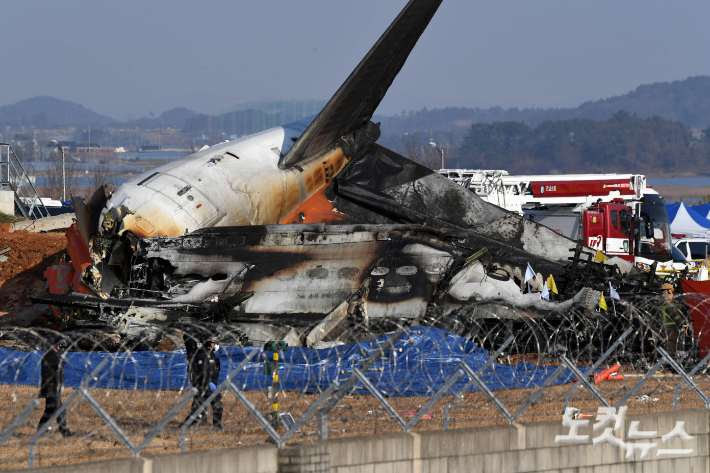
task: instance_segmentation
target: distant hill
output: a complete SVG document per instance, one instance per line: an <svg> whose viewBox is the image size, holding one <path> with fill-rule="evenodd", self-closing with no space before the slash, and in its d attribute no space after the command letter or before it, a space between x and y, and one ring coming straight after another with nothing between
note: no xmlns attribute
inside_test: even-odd
<svg viewBox="0 0 710 473"><path fill-rule="evenodd" d="M704 128L710 125L710 76L694 76L681 81L665 82L639 86L633 91L623 95L597 101L586 102L576 109L572 109L575 113L574 118L586 118L606 120L620 110L624 110L643 118L647 118L657 115L668 120L681 122L685 125L697 128Z"/></svg>
<svg viewBox="0 0 710 473"><path fill-rule="evenodd" d="M412 111L393 116L375 116L372 120L382 122L380 143L401 143L402 136L408 133L444 133L449 146L456 147L460 145L472 124L511 121L523 122L533 128L546 121L581 119L608 120L621 109L643 119L658 116L671 121L680 121L686 126L703 129L710 125L710 76L695 76L684 80L643 85L623 95L585 103L575 108L509 108L493 107L484 109L451 107L439 109ZM0 126L49 128L70 126L99 128L112 127L140 128L144 129L162 127L188 130L192 133L210 133L216 130L239 135L251 133L319 112L326 102L322 100L303 100L251 101L234 105L212 115L198 114L188 109L179 107L163 112L160 116L148 117L122 122L97 113L76 103L45 96L41 96L0 107Z"/></svg>
<svg viewBox="0 0 710 473"><path fill-rule="evenodd" d="M679 121L688 126L703 129L710 125L710 76L694 76L684 80L643 85L626 94L596 101L588 101L576 108L526 109L493 107L485 109L452 107L440 109L413 111L390 117L376 116L374 120L382 122L382 130L387 133L399 134L435 130L452 132L468 129L472 123L492 123L500 121L521 121L533 127L547 120L563 120L575 118L586 118L600 120L607 120L620 110L624 110L641 118L649 118L656 115L671 121Z"/></svg>
<svg viewBox="0 0 710 473"><path fill-rule="evenodd" d="M0 106L0 126L4 128L5 126L18 127L24 126L29 127L34 126L38 128L45 128L75 126L79 127L86 126L101 128L116 126L119 122L109 117L97 113L76 103L47 96L39 96L23 100L11 105Z"/></svg>
<svg viewBox="0 0 710 473"><path fill-rule="evenodd" d="M214 115L220 115L223 113L229 113L235 111L244 111L251 110L265 112L271 114L289 114L303 116L309 116L317 113L326 105L327 101L323 100L258 100L243 102L226 108L215 113Z"/></svg>
<svg viewBox="0 0 710 473"><path fill-rule="evenodd" d="M522 122L508 121L491 123L477 123L471 126L451 166L481 169L504 169L513 174L556 174L600 172L628 172L641 173L651 176L674 176L678 177L710 175L710 136L704 134L699 138L694 137L690 129L678 121L670 121L657 116L649 118L641 118L620 110L607 120L582 119L578 118L544 122L533 128Z"/></svg>
<svg viewBox="0 0 710 473"><path fill-rule="evenodd" d="M177 107L161 113L161 115L157 117L143 117L139 119L122 122L121 126L125 128L131 128L138 127L141 129L168 128L181 129L185 124L189 120L196 116L198 113L183 107Z"/></svg>

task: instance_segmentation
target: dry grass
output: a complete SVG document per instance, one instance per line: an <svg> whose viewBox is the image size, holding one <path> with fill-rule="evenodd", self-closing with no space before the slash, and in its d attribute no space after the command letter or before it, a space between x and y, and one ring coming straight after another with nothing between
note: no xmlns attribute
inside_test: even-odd
<svg viewBox="0 0 710 473"><path fill-rule="evenodd" d="M70 408L68 424L75 436L65 439L54 431L42 437L36 449L36 466L67 464L131 456L118 438L100 419L86 402L75 402ZM159 420L177 403L184 393L176 391L126 391L95 389L91 393L137 445ZM224 399L224 432L216 432L210 427L197 427L188 432L187 450L192 450L234 447L266 443L267 436L260 426L232 394L228 392ZM399 427L371 395L351 395L343 399L330 414L329 421L329 439L401 431ZM450 429L505 424L506 420L482 392L466 393L451 413ZM28 442L34 433L43 408L43 404L0 450L0 469L27 468ZM681 380L677 377L664 376L651 379L638 393L658 397L660 401L645 403L635 401L635 395L627 404L630 413L656 412L673 410L672 388ZM558 421L564 408L563 399L570 384L548 388L540 399L526 410L517 422ZM35 397L37 389L32 387L0 385L0 408L5 415L0 422L0 428L4 430ZM189 414L189 403L144 450L143 455L179 452L179 423ZM279 394L280 411L290 411L297 420L318 395L287 392ZM630 377L623 381L607 382L599 386L607 400L613 404L638 381L639 377ZM498 390L496 394L511 413L515 412L535 389ZM432 420L421 420L414 431L444 429L444 407L453 397L445 396L432 410ZM587 413L595 413L599 404L583 389L578 391L570 404ZM392 397L387 399L397 410L418 410L428 398ZM311 418L289 443L316 439L315 419ZM246 395L263 413L270 407L264 393L252 391ZM686 393L681 400L680 408L702 407L702 403L694 393ZM705 393L710 389L710 378L697 380ZM65 401L72 391L68 389L62 394Z"/></svg>
<svg viewBox="0 0 710 473"><path fill-rule="evenodd" d="M652 186L656 191L668 201L675 201L687 199L694 199L701 200L706 196L710 195L710 186Z"/></svg>

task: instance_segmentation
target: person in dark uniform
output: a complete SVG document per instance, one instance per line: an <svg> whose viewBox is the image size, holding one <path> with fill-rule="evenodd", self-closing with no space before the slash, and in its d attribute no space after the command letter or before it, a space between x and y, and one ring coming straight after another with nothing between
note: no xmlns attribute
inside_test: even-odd
<svg viewBox="0 0 710 473"><path fill-rule="evenodd" d="M192 370L194 358L197 352L198 348L202 346L202 342L204 338L192 333L185 332L183 336L183 340L185 345L186 351L187 365L188 375L188 379L190 383L194 385L194 376ZM193 399L193 407L194 405L194 397Z"/></svg>
<svg viewBox="0 0 710 473"><path fill-rule="evenodd" d="M62 353L64 349L63 341L56 341L44 354L41 361L41 384L38 397L46 400L44 412L38 424L38 428L48 421L62 404L61 399L61 391L64 380ZM71 433L66 424L66 410L58 416L57 420L58 428L63 437L70 437Z"/></svg>
<svg viewBox="0 0 710 473"><path fill-rule="evenodd" d="M194 357L191 361L191 383L198 391L193 398L192 408L188 418L198 409L216 389L219 380L220 364L219 357L216 352L217 346L212 340L207 340L197 350ZM223 409L221 392L211 402L213 414L213 427L218 430L222 430L222 413ZM198 425L208 425L206 411L203 410L199 417L194 421Z"/></svg>

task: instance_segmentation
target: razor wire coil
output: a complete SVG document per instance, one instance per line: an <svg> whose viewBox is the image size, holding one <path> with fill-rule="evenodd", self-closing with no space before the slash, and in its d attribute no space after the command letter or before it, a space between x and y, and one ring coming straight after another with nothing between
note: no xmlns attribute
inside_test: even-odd
<svg viewBox="0 0 710 473"><path fill-rule="evenodd" d="M647 297L616 302L607 312L575 307L543 318L517 308L482 302L469 303L446 317L350 322L347 328L311 347L278 348L278 419L272 415L273 377L265 371L274 354L264 349L264 341L248 340L239 324L183 323L166 326L146 324L127 334L93 329L59 332L42 328L3 329L0 341L0 389L4 415L0 422L0 469L86 461L93 459L208 448L232 447L270 442L282 447L291 442L385 432L453 428L535 420L558 420L567 406L594 413L600 405L628 405L630 411L665 410L707 405L710 392L707 315L710 299L696 294L667 300ZM36 398L41 387L42 358L47 349L61 345L64 379L60 402L71 436L64 437L56 421L39 422L47 401ZM192 372L198 352L214 341L221 366L217 383L207 391ZM219 426L214 415L216 397L223 406ZM300 341L313 327L294 327Z"/></svg>

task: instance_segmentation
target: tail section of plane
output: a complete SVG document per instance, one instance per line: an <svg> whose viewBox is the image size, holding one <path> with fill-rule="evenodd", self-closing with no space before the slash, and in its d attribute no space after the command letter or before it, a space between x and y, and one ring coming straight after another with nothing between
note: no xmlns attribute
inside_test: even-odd
<svg viewBox="0 0 710 473"><path fill-rule="evenodd" d="M385 95L388 89L403 66L410 53L443 0L410 0L397 17L293 146L280 160L279 167L285 169L315 156L336 145L340 138L353 133L366 126Z"/></svg>

